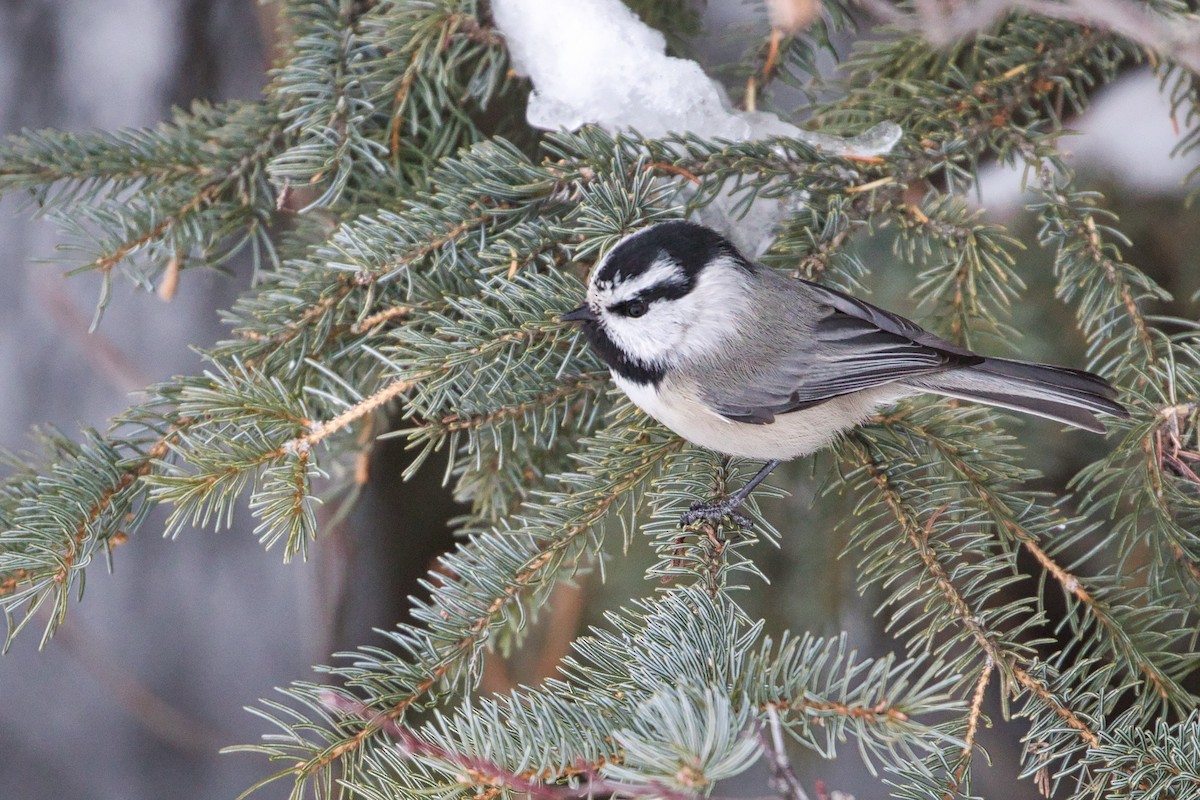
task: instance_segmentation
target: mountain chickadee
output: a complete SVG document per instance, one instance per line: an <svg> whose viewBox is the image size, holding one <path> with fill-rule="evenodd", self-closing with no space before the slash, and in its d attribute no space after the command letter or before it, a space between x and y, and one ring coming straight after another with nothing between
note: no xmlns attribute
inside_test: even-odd
<svg viewBox="0 0 1200 800"><path fill-rule="evenodd" d="M746 528L749 522L735 510L778 463L810 453L867 419L876 406L923 391L1034 414L1098 433L1105 430L1096 413L1129 417L1104 379L1084 371L980 356L927 332L913 322L848 295L750 262L727 240L706 226L675 220L646 228L623 238L592 271L585 305L559 317L563 321L580 323L588 342L610 369L614 381L638 406L686 440L724 454L767 460L765 465L744 487L721 502L695 503L679 524L728 518Z"/></svg>

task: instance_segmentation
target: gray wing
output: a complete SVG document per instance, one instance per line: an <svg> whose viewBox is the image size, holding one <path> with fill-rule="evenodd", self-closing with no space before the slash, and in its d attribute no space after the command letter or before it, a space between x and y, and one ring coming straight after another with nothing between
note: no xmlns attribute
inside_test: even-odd
<svg viewBox="0 0 1200 800"><path fill-rule="evenodd" d="M802 341L771 363L748 365L747 379L706 391L706 398L721 415L736 421L763 424L772 422L777 415L817 405L835 397L910 378L983 362L983 358L932 335L911 321L843 293L805 281L795 281L788 294L798 303L807 303L815 320L801 335Z"/></svg>

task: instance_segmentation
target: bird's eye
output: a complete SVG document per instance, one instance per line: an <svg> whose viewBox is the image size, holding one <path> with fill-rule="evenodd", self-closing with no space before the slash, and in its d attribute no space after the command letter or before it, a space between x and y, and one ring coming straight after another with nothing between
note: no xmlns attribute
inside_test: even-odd
<svg viewBox="0 0 1200 800"><path fill-rule="evenodd" d="M647 304L643 301L639 300L632 300L625 304L623 311L626 316L636 318L643 316L647 312L648 308Z"/></svg>

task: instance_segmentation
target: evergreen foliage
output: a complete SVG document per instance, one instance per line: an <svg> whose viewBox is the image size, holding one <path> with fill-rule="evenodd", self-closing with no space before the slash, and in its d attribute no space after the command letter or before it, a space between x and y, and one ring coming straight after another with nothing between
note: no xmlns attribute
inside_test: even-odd
<svg viewBox="0 0 1200 800"><path fill-rule="evenodd" d="M290 0L284 4L290 47L259 103L195 106L155 129L93 134L27 132L0 144L0 191L22 192L72 236L72 263L99 276L102 309L115 275L149 288L169 270L220 264L247 245L256 255L258 281L227 314L232 336L206 352L208 370L156 386L106 432L39 433L40 454L12 454L0 494L0 599L11 639L37 617L47 642L82 589L90 563L135 533L152 505L169 507L167 533L222 525L247 502L264 545L300 557L320 539L318 499L347 485L385 407L397 408L420 470L435 451L449 454L447 477L469 507L458 548L443 557L411 624L390 631L391 649L367 648L339 658L320 683L297 681L257 709L273 732L248 750L268 756L298 797L494 797L530 782L584 793L592 780L635 796L702 796L769 750L764 727L775 714L796 743L831 759L849 742L898 798L969 797L984 697L996 694L1025 728L1024 774L1061 797L1200 798L1196 673L1200 586L1200 342L1194 322L1152 315L1165 292L1120 253L1126 243L1100 198L1064 167L1059 142L1065 118L1129 63L1153 62L1188 128L1184 148L1200 145L1195 77L1104 30L1014 13L988 32L939 52L915 35L886 30L852 50L837 81L823 81L812 66L834 27L852 24L847 10L831 0L823 23L782 40L778 66L752 69L761 107L778 77L826 100L813 108L808 127L850 135L886 119L901 124L905 138L888 157L847 160L789 140L729 144L689 134L650 140L593 129L536 135L518 119L526 84L511 75L503 40L478 0ZM878 599L898 652L859 656L842 636L772 635L738 603L738 591L760 585L764 546L797 547L799 533L774 528L751 499L755 530L731 540L720 530L677 531L678 513L694 500L740 484L750 468L684 444L613 393L604 369L556 314L577 305L587 268L628 230L703 207L728 190L746 204L758 197L805 198L781 227L764 261L818 280L867 290L875 276L858 255L871 238L889 236L927 325L955 341L996 349L1013 333L1012 309L1030 294L1016 257L1025 246L1053 252L1056 296L1072 310L1092 368L1116 381L1133 419L1112 422L1106 450L1060 494L1027 489L1037 476L995 411L918 398L895 406L817 461L836 519L806 519L804 535L844 540L862 591ZM660 586L578 640L559 677L500 697L474 697L485 651L516 646L553 588L646 536L658 552L645 574ZM984 161L1024 165L1036 200L1025 210L1040 232L1029 242L966 204ZM691 5L655 5L651 21L685 44L698 23ZM424 744L396 747L401 728Z"/></svg>

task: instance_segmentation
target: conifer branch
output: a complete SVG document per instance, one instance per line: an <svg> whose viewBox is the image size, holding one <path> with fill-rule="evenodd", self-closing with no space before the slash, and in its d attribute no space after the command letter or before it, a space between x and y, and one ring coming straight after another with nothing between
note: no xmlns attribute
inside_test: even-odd
<svg viewBox="0 0 1200 800"><path fill-rule="evenodd" d="M986 657L972 695L968 714L966 731L958 765L951 774L949 790L944 800L951 800L955 794L960 794L977 746L976 741L980 722L983 717L983 705L995 666L990 657Z"/></svg>
<svg viewBox="0 0 1200 800"><path fill-rule="evenodd" d="M149 180L171 184L203 179L207 182L228 177L247 177L250 171L244 153L251 154L249 161L256 162L277 142L278 129L273 123L271 107L257 103L230 103L213 106L197 101L187 111L176 110L171 121L150 129L109 132L68 133L54 130L28 131L6 138L0 149L0 191L32 189L40 204L52 206L97 199L144 186ZM231 159L227 165L214 158L214 153ZM208 137L208 147L196 142L200 137Z"/></svg>
<svg viewBox="0 0 1200 800"><path fill-rule="evenodd" d="M601 373L573 376L564 376L560 385L522 402L502 406L480 414L451 414L435 420L424 420L418 424L417 429L428 430L443 434L474 429L493 425L499 422L522 417L536 408L552 405L562 400L579 395L583 391L595 389L607 383L609 376Z"/></svg>
<svg viewBox="0 0 1200 800"><path fill-rule="evenodd" d="M1095 207L1095 194L1064 191L1054 177L1062 171L1047 157L1038 153L1032 143L1026 143L1020 149L1028 165L1037 174L1042 201L1034 207L1041 213L1045 226L1041 237L1044 243L1057 245L1059 250L1056 269L1059 275L1059 296L1067 300L1082 299L1076 313L1084 332L1093 343L1103 330L1112 341L1119 341L1101 325L1111 310L1120 308L1132 328L1139 356L1153 365L1157 359L1157 351L1148 323L1140 305L1145 299L1165 299L1166 294L1143 273L1122 262L1116 246L1104 239L1102 232L1107 227L1097 222L1096 214L1109 215ZM1080 287L1101 281L1108 291L1083 293ZM1132 357L1131 353L1119 354L1126 360Z"/></svg>
<svg viewBox="0 0 1200 800"><path fill-rule="evenodd" d="M220 184L210 183L204 187L175 212L160 220L147 230L136 236L121 243L116 249L93 260L85 269L94 269L102 273L110 272L117 264L124 260L132 253L152 241L163 238L169 231L188 221L190 217L203 211L217 196L222 188Z"/></svg>
<svg viewBox="0 0 1200 800"><path fill-rule="evenodd" d="M540 577L544 569L552 563L556 554L571 544L573 538L585 532L586 528L571 531L536 554L511 579L501 595L495 597L467 627L462 638L448 646L439 647L439 660L425 668L427 677L412 688L406 696L393 701L386 712L372 717L371 722L351 737L308 761L297 765L295 770L299 780L303 780L361 748L366 741L381 731L385 723L402 718L411 706L417 703L465 659L476 651L491 627L509 605L517 601L521 593ZM606 506L596 516L605 513Z"/></svg>
<svg viewBox="0 0 1200 800"><path fill-rule="evenodd" d="M412 87L418 75L421 54L421 50L414 50L408 66L399 82L392 99L391 131L389 139L389 150L393 164L398 164L401 154L401 132L404 119L404 110Z"/></svg>
<svg viewBox="0 0 1200 800"><path fill-rule="evenodd" d="M465 217L456 221L443 232L431 238L426 239L410 250L385 263L374 272L377 274L392 273L420 261L448 244L458 241L466 233L491 220L496 215L493 210L481 211L470 217ZM473 203L468 206L468 210L478 210L481 204Z"/></svg>
<svg viewBox="0 0 1200 800"><path fill-rule="evenodd" d="M280 453L292 451L299 453L304 453L331 435L370 414L413 388L418 383L419 378L405 380L393 380L339 415L316 426L308 433L287 443L281 448Z"/></svg>
<svg viewBox="0 0 1200 800"><path fill-rule="evenodd" d="M52 597L54 610L47 621L42 640L44 645L65 617L66 604L79 572L87 566L96 547L112 548L127 541L129 528L135 528L145 509L145 490L139 479L149 474L157 460L163 458L191 421L183 418L156 441L133 456L126 456L112 448L100 446L94 439L81 448L68 448L53 466L60 474L68 474L73 461L83 462L97 479L83 491L68 485L34 484L11 494L20 502L10 519L0 514L4 529L0 537L0 604L8 624L4 651L41 605ZM70 517L60 513L57 507L60 498L69 499ZM14 622L13 611L25 606L22 620Z"/></svg>
<svg viewBox="0 0 1200 800"><path fill-rule="evenodd" d="M270 343L278 348L288 343L304 330L323 318L352 292L354 288L362 285L362 281L343 273L336 276L331 291L327 292L319 301L307 307L296 319L288 321L281 331L271 334L265 334L259 331L247 328L235 328L236 335L257 343Z"/></svg>
<svg viewBox="0 0 1200 800"><path fill-rule="evenodd" d="M991 487L988 472L968 462L952 443L953 438L914 419L911 414L887 416L885 424L904 432L907 440L927 446L961 479L963 485L980 500L988 514L995 522L998 532L1009 536L1027 551L1068 596L1072 596L1099 625L1113 655L1125 659L1150 682L1157 694L1165 700L1190 697L1189 693L1146 651L1130 636L1131 625L1129 621L1118 616L1113 606L1088 588L1086 581L1060 565L1039 543L1040 535L1022 523L1022 517L1014 509L1012 500L1005 499L1003 491ZM1052 519L1038 527L1044 529L1071 524L1068 520L1057 521Z"/></svg>
<svg viewBox="0 0 1200 800"><path fill-rule="evenodd" d="M858 703L851 704L829 700L807 699L784 699L773 702L764 707L764 712L772 709L793 711L812 716L818 720L833 716L843 717L852 720L861 720L883 725L908 722L911 717L896 705L885 702L869 705Z"/></svg>
<svg viewBox="0 0 1200 800"><path fill-rule="evenodd" d="M87 243L70 248L95 253L75 272L95 270L107 277L117 265L143 253L148 261L178 264L194 251L216 263L248 240L257 249L265 235L274 195L263 179L264 165L279 142L281 127L271 116L273 109L264 104L232 104L213 107L197 102L189 112L177 111L172 122L153 129L74 136L46 130L9 138L0 148L0 192L21 187L31 190L42 208L79 241Z"/></svg>
<svg viewBox="0 0 1200 800"><path fill-rule="evenodd" d="M529 86L512 76L504 41L477 0L370 2L297 0L288 7L296 37L263 102L180 113L170 127L112 135L27 134L0 144L0 190L27 189L57 212L70 208L93 267L108 275L137 256L178 266L196 250L213 262L247 241L277 265L229 313L235 335L205 352L210 372L161 384L107 436L49 445L49 467L21 471L0 485L0 595L12 635L48 599L56 604L48 636L91 555L136 530L153 501L169 505L168 532L188 523L222 525L246 495L265 544L286 538L288 558L317 534L315 478L364 481L362 454L383 406L400 399L415 471L432 451L445 453L457 497L472 503L459 548L443 557L409 624L327 672L340 690L298 681L258 712L282 733L248 749L284 763L298 793L387 797L470 791L568 800L603 790L690 798L767 754L784 796L802 792L783 750L783 732L828 758L848 739L908 797L936 799L969 792L986 694L998 672L1003 702L1018 699L1028 724L1027 770L1049 782L1079 775L1069 800L1115 788L1144 800L1159 786L1186 798L1197 727L1186 685L1200 664L1194 650L1199 477L1195 336L1164 336L1143 305L1166 294L1122 256L1099 200L1062 167L1053 134L1141 49L1102 30L1014 13L991 32L940 53L914 36L881 35L854 52L838 82L818 76L814 57L846 14L835 2L808 31L772 35L742 66L747 106L770 107L775 80L825 94L810 125L832 131L861 131L885 118L901 124L905 138L886 156L844 158L800 141L726 142L688 133L653 139L590 128L541 135L515 117ZM854 487L858 506L843 503L828 517L850 520L861 586L880 588L902 654L862 659L837 640L785 633L776 644L730 595L763 576L753 545L778 534L750 499L753 532L731 540L715 525L681 536L676 520L694 499L736 484L745 466L686 446L609 393L603 368L575 332L553 321L582 295L581 277L627 231L723 202L777 201L788 215L764 261L841 285L868 284L855 233L884 231L934 327L958 341L1006 333L1011 306L1027 300L1017 238L963 201L983 161L1022 162L1037 171L1039 243L1055 252L1059 296L1071 303L1097 369L1119 378L1137 414L1075 484L1084 517L1066 515L1056 498L1023 490L1033 474L984 412L915 403L848 438L830 488ZM645 572L665 585L576 640L558 675L500 697L475 695L484 648L521 644L526 617L601 550L609 525L651 539L658 560ZM270 241L265 222L278 211L270 176L284 185L286 210L315 197L321 214L291 214L288 235ZM1046 586L1060 588L1069 609L1053 630L1041 603ZM685 3L640 3L638 9L679 25ZM1037 587L1016 563L1033 560ZM1163 21L1187 17L1158 4Z"/></svg>
<svg viewBox="0 0 1200 800"><path fill-rule="evenodd" d="M326 183L324 191L309 206L328 205L340 198L357 166L379 173L385 172L379 158L381 146L368 135L364 125L373 111L372 88L364 66L370 63L368 52L371 46L360 29L370 7L338 0L311 0L289 4L285 10L294 38L290 62L278 72L269 90L283 109L281 117L290 123L286 131L296 142L273 158L269 170L280 184L292 179L309 184Z"/></svg>
<svg viewBox="0 0 1200 800"><path fill-rule="evenodd" d="M639 786L603 779L597 766L577 764L564 774L583 781L577 786L550 785L539 777L509 771L497 764L480 757L451 752L440 746L425 741L389 717L372 713L371 709L329 691L323 698L323 704L340 713L360 718L370 727L375 727L395 741L397 749L406 757L430 758L448 765L458 771L460 785L484 791L478 796L491 797L494 789L520 792L535 800L565 800L591 798L598 793L619 794L623 797L661 798L665 800L694 800L694 793L677 791L657 783Z"/></svg>
<svg viewBox="0 0 1200 800"><path fill-rule="evenodd" d="M531 533L520 566L504 577L491 597L472 597L468 609L455 608L453 615L436 616L441 629L434 640L424 631L413 634L426 642L421 646L409 645L406 649L423 654L413 668L424 677L399 692L391 692L380 720L399 720L445 679L473 660L493 629L531 589L545 594L554 584L560 571L573 571L578 565L584 537L651 476L660 462L679 447L678 442L666 442L625 469L604 476L598 483L590 484L583 494L573 496L568 525L549 528L532 513L525 529ZM341 759L352 757L381 732L374 722L296 764L293 772L298 782L304 782ZM471 542L472 552L490 541L486 548L496 548L501 540L522 541L527 537L511 532L490 534ZM470 581L470 572L450 559L444 566L461 581ZM444 586L442 603L452 602Z"/></svg>
<svg viewBox="0 0 1200 800"><path fill-rule="evenodd" d="M395 305L377 312L366 317L353 324L350 328L351 334L363 334L383 324L397 320L402 321L410 317L417 309L412 305Z"/></svg>
<svg viewBox="0 0 1200 800"><path fill-rule="evenodd" d="M112 486L104 491L92 506L86 509L73 537L68 540L66 551L62 554L60 564L52 579L55 584L66 585L70 578L70 574L76 566L76 561L91 535L89 528L102 515L111 508L118 495L132 486L137 479L149 473L153 466L153 462L165 456L169 450L172 437L179 433L180 428L175 428L147 450L145 456L126 469ZM120 532L116 532L111 538L120 536Z"/></svg>
<svg viewBox="0 0 1200 800"><path fill-rule="evenodd" d="M958 623L974 642L984 659L997 667L1003 676L1039 699L1075 731L1090 748L1099 744L1098 735L1074 710L1059 700L1045 683L1031 675L1024 665L1026 657L1004 644L1004 635L984 625L980 610L968 603L941 562L931 543L935 525L943 510L936 510L924 524L920 523L898 490L893 486L888 471L877 462L866 445L853 436L847 439L847 448L875 485L906 539L918 556L933 585Z"/></svg>

